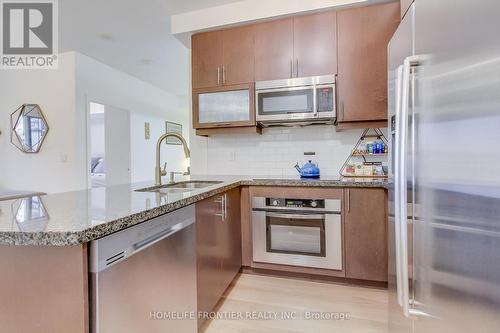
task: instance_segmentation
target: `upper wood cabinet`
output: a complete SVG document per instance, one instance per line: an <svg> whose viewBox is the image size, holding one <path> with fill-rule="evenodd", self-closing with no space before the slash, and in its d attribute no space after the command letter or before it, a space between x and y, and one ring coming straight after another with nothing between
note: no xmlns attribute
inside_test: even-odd
<svg viewBox="0 0 500 333"><path fill-rule="evenodd" d="M344 210L344 221L346 278L387 282L387 212L386 208L387 204L387 195L385 189L353 188L345 189Z"/></svg>
<svg viewBox="0 0 500 333"><path fill-rule="evenodd" d="M256 81L274 80L321 75L337 74L337 129L376 127L385 127L387 119L387 46L400 21L401 9L400 1L336 11L328 11L307 15L303 15L234 28L196 34L192 38L192 74L194 127L198 129L220 129L232 127L257 129L255 122L255 111L252 107L242 116L218 110L210 110L208 121L204 121L200 110L202 103L197 99L204 94L239 89L244 85L248 87ZM407 6L411 1L402 0L403 6ZM218 108L221 104L218 99L214 105Z"/></svg>
<svg viewBox="0 0 500 333"><path fill-rule="evenodd" d="M293 74L293 18L286 18L288 19L278 20L255 25L255 81L291 78Z"/></svg>
<svg viewBox="0 0 500 333"><path fill-rule="evenodd" d="M254 30L252 26L247 26L239 28L222 30L223 42L222 55L223 59L222 64L222 76L221 80L223 85L230 85L254 82Z"/></svg>
<svg viewBox="0 0 500 333"><path fill-rule="evenodd" d="M192 37L192 84L193 88L199 88L212 87L220 85L221 79L222 49L222 35L220 31L215 31L194 35Z"/></svg>
<svg viewBox="0 0 500 333"><path fill-rule="evenodd" d="M255 77L256 81L320 75L335 74L337 70L336 20L336 12L330 11L322 13L302 16L258 24L255 29Z"/></svg>
<svg viewBox="0 0 500 333"><path fill-rule="evenodd" d="M302 77L331 74L337 74L337 57L336 24L336 11L329 11L322 13L302 16L298 16L293 19L294 23L294 55L295 59L294 68L296 77Z"/></svg>
<svg viewBox="0 0 500 333"><path fill-rule="evenodd" d="M368 127L366 122L387 120L387 46L400 21L400 6L398 1L384 4L344 10L337 12L338 50L338 78L337 82L338 100L338 122L359 122L361 126Z"/></svg>
<svg viewBox="0 0 500 333"><path fill-rule="evenodd" d="M206 88L193 89L193 100L192 104L193 114L193 127L197 129L208 128L219 128L255 126L255 122L254 83L247 83L245 84L237 84Z"/></svg>
<svg viewBox="0 0 500 333"><path fill-rule="evenodd" d="M193 89L204 88L211 88L220 86L246 83L250 83L254 81L254 38L252 25L238 28L210 32L197 34L192 37L192 81Z"/></svg>

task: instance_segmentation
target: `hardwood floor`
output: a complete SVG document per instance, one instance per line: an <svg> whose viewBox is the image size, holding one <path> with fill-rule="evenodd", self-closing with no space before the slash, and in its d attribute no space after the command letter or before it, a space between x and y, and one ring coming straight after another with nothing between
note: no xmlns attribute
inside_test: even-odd
<svg viewBox="0 0 500 333"><path fill-rule="evenodd" d="M297 279L274 277L250 274L241 274L233 286L226 294L218 310L220 314L228 317L213 319L206 329L204 333L285 333L323 333L340 332L344 333L357 332L367 333L376 332L387 332L387 291L382 289L311 281ZM335 319L306 319L307 312L315 312L332 317L336 314L348 313L348 319L341 320ZM297 319L250 319L258 315L297 316ZM235 318L239 315L244 318Z"/></svg>

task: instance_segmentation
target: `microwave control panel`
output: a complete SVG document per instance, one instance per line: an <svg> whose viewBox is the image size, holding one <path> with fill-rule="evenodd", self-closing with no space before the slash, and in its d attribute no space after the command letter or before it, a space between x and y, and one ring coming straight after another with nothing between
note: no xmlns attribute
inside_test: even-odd
<svg viewBox="0 0 500 333"><path fill-rule="evenodd" d="M316 87L317 101L317 106L318 112L330 112L334 111L334 91L333 87L318 87L317 89Z"/></svg>

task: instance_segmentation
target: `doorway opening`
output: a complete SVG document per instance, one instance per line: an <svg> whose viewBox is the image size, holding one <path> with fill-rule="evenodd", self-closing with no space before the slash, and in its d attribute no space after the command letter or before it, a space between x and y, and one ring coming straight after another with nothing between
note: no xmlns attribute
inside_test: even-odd
<svg viewBox="0 0 500 333"><path fill-rule="evenodd" d="M94 102L90 102L88 107L89 113L89 168L90 172L89 179L89 187L94 188L130 183L131 177L131 153L130 124L130 112L125 110Z"/></svg>

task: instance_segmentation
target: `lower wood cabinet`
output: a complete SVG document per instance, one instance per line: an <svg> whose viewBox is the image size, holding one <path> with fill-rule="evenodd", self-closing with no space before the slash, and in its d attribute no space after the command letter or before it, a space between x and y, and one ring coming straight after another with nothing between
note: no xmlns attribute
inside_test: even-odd
<svg viewBox="0 0 500 333"><path fill-rule="evenodd" d="M387 276L387 193L384 189L376 188L349 188L344 190L344 222L345 252L346 278L386 282Z"/></svg>
<svg viewBox="0 0 500 333"><path fill-rule="evenodd" d="M197 266L198 312L211 312L214 308L225 291L241 268L241 232L240 189L236 188L221 194L196 203L196 224L197 246ZM206 320L201 317L198 321L199 328Z"/></svg>

